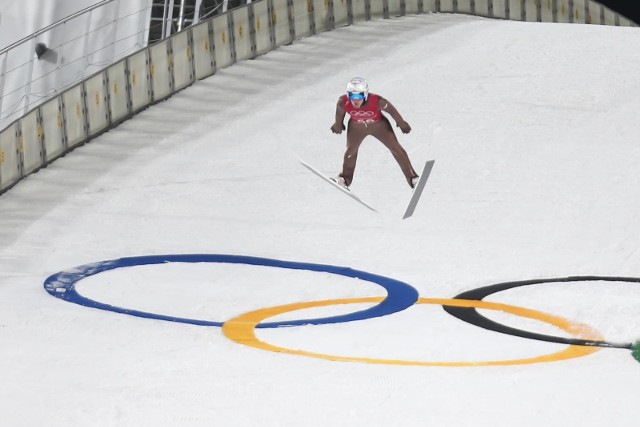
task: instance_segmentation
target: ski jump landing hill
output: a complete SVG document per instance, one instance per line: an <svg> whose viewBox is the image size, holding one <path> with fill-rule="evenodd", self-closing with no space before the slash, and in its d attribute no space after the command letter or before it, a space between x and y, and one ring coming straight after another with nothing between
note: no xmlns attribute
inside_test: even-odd
<svg viewBox="0 0 640 427"><path fill-rule="evenodd" d="M624 26L637 25L592 0L259 0L204 21L157 43L146 47L98 72L92 76L66 89L30 111L0 131L0 194L8 190L23 178L45 166L63 155L152 105L238 61L250 59L302 38L340 27L376 19L387 19L411 14L432 13L463 13L492 18L539 22L579 23Z"/></svg>

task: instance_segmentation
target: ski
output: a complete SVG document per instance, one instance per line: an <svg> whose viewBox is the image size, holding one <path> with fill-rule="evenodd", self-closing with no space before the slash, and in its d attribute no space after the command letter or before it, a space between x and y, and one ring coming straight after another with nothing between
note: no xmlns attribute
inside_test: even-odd
<svg viewBox="0 0 640 427"><path fill-rule="evenodd" d="M403 220L412 216L420 198L435 162L434 159L426 162L423 170L417 183L415 187L411 198L404 213Z"/></svg>
<svg viewBox="0 0 640 427"><path fill-rule="evenodd" d="M377 212L377 210L371 206L361 199L349 189L342 186L307 163L301 159L298 159L301 164L306 168L342 192L347 195L351 198L372 211Z"/></svg>

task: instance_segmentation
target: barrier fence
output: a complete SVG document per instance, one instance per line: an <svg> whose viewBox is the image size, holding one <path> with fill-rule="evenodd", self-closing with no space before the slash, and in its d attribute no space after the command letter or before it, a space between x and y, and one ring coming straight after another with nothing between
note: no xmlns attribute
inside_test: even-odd
<svg viewBox="0 0 640 427"><path fill-rule="evenodd" d="M592 0L259 0L204 21L157 43L142 49L96 73L28 112L0 132L0 194L8 190L23 178L153 104L161 101L199 80L215 74L217 70L260 55L301 38L364 21L433 12L469 14L492 18L539 22L579 23L624 26L637 26L633 23Z"/></svg>

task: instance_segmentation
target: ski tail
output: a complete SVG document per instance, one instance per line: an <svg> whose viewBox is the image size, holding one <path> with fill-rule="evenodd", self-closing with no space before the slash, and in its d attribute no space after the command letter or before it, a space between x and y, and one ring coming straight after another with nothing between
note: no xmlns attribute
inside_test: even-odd
<svg viewBox="0 0 640 427"><path fill-rule="evenodd" d="M373 212L377 212L377 210L367 203L361 199L349 189L339 184L334 180L333 180L300 158L298 158L299 162L306 168L333 186L359 203Z"/></svg>

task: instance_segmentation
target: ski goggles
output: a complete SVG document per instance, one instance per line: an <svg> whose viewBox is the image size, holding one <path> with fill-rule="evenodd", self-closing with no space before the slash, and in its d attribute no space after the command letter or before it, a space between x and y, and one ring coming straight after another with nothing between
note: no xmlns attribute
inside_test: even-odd
<svg viewBox="0 0 640 427"><path fill-rule="evenodd" d="M348 92L348 98L351 100L364 100L365 98L365 94L362 92Z"/></svg>

